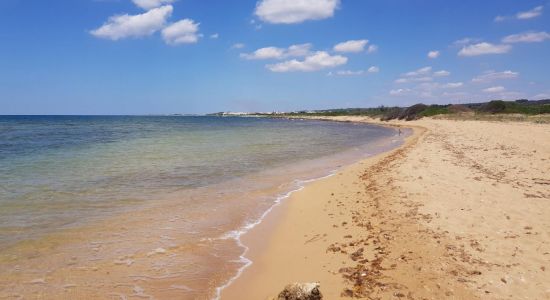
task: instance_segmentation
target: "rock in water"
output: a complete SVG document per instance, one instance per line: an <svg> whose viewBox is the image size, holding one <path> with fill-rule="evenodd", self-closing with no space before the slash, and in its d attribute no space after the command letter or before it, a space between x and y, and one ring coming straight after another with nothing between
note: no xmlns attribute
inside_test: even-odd
<svg viewBox="0 0 550 300"><path fill-rule="evenodd" d="M319 283L294 283L286 286L282 292L280 292L276 300L319 300L323 298L323 297L319 289L320 287Z"/></svg>

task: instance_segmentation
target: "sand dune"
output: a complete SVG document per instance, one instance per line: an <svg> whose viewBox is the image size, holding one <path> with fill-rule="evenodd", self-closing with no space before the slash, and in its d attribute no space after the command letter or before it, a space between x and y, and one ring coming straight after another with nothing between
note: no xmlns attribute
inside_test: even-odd
<svg viewBox="0 0 550 300"><path fill-rule="evenodd" d="M254 230L244 237L244 241L251 249L248 255L255 263L222 294L222 299L266 299L275 295L289 282L319 282L325 299L356 297L388 299L504 299L550 299L550 170L550 124L439 120L427 119L405 123L389 123L396 126L413 126L416 132L403 147L344 168L333 177L314 182L295 194ZM340 121L374 121L366 118L341 117Z"/></svg>

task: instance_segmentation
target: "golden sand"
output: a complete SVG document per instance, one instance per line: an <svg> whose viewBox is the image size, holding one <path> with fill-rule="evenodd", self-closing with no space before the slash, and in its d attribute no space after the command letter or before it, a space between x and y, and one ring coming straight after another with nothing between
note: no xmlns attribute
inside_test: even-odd
<svg viewBox="0 0 550 300"><path fill-rule="evenodd" d="M393 122L384 124L415 127L415 134L400 148L362 161L342 169L334 176L311 183L304 189L295 193L242 240L251 248L247 255L254 263L231 285L222 292L222 299L265 299L275 296L286 284L294 282L319 282L325 299L356 297L390 299L550 299L550 125L546 124L440 120L426 119L412 122ZM332 120L374 122L371 118L341 117Z"/></svg>

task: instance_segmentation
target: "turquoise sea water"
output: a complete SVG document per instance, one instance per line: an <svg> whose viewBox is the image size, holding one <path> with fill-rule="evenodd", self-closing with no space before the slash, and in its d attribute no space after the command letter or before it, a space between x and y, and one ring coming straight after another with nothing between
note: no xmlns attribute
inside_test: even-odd
<svg viewBox="0 0 550 300"><path fill-rule="evenodd" d="M0 116L0 250L12 248L20 242L39 239L53 233L103 221L114 216L154 205L158 206L166 201L181 210L176 217L183 219L178 239L190 244L212 239L225 233L239 232L239 228L256 220L278 197L267 192L285 193L296 187L296 179L305 180L324 175L341 165L391 145L388 140L396 135L394 129L361 124L258 118L225 117L141 116ZM204 256L220 258L221 247L229 247L225 245L205 245ZM151 242L137 239L131 243L134 252L145 249ZM207 274L209 269L197 262L192 274ZM198 291L189 288L190 298L196 297ZM112 257L106 252L100 259ZM182 276L182 281L189 280L189 276ZM204 273L199 272L200 267L205 267Z"/></svg>

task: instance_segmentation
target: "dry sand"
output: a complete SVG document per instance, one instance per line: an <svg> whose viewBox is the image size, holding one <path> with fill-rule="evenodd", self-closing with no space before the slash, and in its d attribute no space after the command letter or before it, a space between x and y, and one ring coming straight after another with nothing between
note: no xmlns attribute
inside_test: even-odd
<svg viewBox="0 0 550 300"><path fill-rule="evenodd" d="M311 183L304 189L295 193L260 225L243 237L243 242L251 247L247 256L255 262L233 284L223 291L221 299L266 299L277 295L286 284L294 282L319 282L325 299L355 297L379 299L550 299L550 125L546 124L440 120L426 119L407 123L394 122L389 124L413 126L416 132L403 147L354 164L341 170L334 176ZM340 121L374 121L366 118L343 117Z"/></svg>

